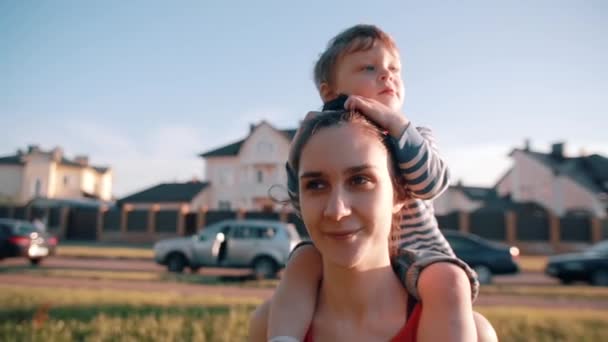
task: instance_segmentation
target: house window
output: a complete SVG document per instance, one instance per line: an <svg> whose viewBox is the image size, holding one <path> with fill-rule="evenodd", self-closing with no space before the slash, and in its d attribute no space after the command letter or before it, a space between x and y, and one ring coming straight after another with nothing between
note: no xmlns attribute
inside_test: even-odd
<svg viewBox="0 0 608 342"><path fill-rule="evenodd" d="M257 183L263 183L263 172L260 170L258 170L256 174L257 176Z"/></svg>
<svg viewBox="0 0 608 342"><path fill-rule="evenodd" d="M69 175L68 177L67 175L63 177L63 183L66 188L69 184Z"/></svg>
<svg viewBox="0 0 608 342"><path fill-rule="evenodd" d="M218 203L218 209L221 210L230 210L231 208L230 201L228 201L220 200Z"/></svg>
<svg viewBox="0 0 608 342"><path fill-rule="evenodd" d="M274 149L274 147L272 143L266 141L262 141L257 144L257 146L258 152L263 154L272 153Z"/></svg>
<svg viewBox="0 0 608 342"><path fill-rule="evenodd" d="M34 190L34 195L35 197L39 197L41 192L41 181L38 177L35 181Z"/></svg>

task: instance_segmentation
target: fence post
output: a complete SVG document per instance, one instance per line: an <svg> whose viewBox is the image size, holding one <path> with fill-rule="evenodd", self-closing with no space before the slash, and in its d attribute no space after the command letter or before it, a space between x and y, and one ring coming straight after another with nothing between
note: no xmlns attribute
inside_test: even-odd
<svg viewBox="0 0 608 342"><path fill-rule="evenodd" d="M148 210L147 231L148 234L154 234L156 231L156 219L157 213L160 209L160 208L159 204L155 204Z"/></svg>
<svg viewBox="0 0 608 342"><path fill-rule="evenodd" d="M468 233L470 232L470 224L469 213L460 211L458 216L459 224L459 229L461 232Z"/></svg>
<svg viewBox="0 0 608 342"><path fill-rule="evenodd" d="M288 222L288 212L284 209L282 209L279 214L279 220L282 222Z"/></svg>
<svg viewBox="0 0 608 342"><path fill-rule="evenodd" d="M197 228L196 226L197 232L199 229L203 229L203 228L206 224L206 219L207 207L205 206L201 206L197 212Z"/></svg>
<svg viewBox="0 0 608 342"><path fill-rule="evenodd" d="M244 208L239 208L237 211L237 219L240 220L244 219L245 217L245 212L246 212Z"/></svg>
<svg viewBox="0 0 608 342"><path fill-rule="evenodd" d="M121 235L125 235L127 233L128 221L128 214L130 210L131 212L132 206L126 204L122 206L121 212L120 225L120 229Z"/></svg>
<svg viewBox="0 0 608 342"><path fill-rule="evenodd" d="M517 216L515 212L511 210L508 210L505 214L506 237L506 240L508 244L513 245L517 243Z"/></svg>

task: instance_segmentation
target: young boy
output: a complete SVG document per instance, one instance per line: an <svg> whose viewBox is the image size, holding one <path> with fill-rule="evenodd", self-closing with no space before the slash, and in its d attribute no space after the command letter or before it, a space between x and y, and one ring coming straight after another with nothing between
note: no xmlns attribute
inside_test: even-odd
<svg viewBox="0 0 608 342"><path fill-rule="evenodd" d="M451 248L439 230L430 201L440 195L449 185L448 169L445 163L438 155L432 135L428 129L414 127L406 116L401 114L404 91L401 75L401 65L398 50L392 38L377 27L369 25L357 25L344 31L331 40L314 67L314 80L324 103L334 100L341 94L349 95L344 104L345 109L358 110L387 131L395 140L396 149L394 153L399 163L411 199L404 206L402 213L402 228L399 234L393 237L394 244L400 251L394 265L408 291L425 304L421 325L425 319L437 322L437 333L428 330L425 334L429 339L451 336L450 323L463 318L449 309L454 300L462 300L462 293L477 295L478 285L474 272L464 263L456 258ZM294 252L271 302L267 334L271 341L298 341L302 340L311 323L322 273L320 256L313 245L298 247ZM458 277L465 277L465 272L471 284L471 291L460 291L452 286Z"/></svg>

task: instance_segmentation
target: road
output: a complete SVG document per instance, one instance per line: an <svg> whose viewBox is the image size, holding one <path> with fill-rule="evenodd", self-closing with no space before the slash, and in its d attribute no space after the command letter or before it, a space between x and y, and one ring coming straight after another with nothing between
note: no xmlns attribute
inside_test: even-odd
<svg viewBox="0 0 608 342"><path fill-rule="evenodd" d="M165 281L139 281L76 278L53 276L44 276L43 282L40 275L15 272L10 272L11 268L18 270L28 265L26 260L13 259L0 261L0 283L17 286L104 289L113 289L160 292L170 291L186 295L205 294L233 297L269 299L274 289L224 285L207 285L180 283ZM570 299L548 298L525 296L495 295L482 295L476 300L475 306L527 306L557 308L580 308L608 310L608 301L604 300ZM41 267L51 269L61 268L93 270L132 271L142 271L163 273L167 270L151 261L143 260L85 259L60 257L52 257L44 261ZM529 285L554 285L558 282L539 273L523 273L515 276L501 276L495 278L495 283L500 284ZM236 277L246 275L249 271L218 268L206 268L199 271L201 275Z"/></svg>

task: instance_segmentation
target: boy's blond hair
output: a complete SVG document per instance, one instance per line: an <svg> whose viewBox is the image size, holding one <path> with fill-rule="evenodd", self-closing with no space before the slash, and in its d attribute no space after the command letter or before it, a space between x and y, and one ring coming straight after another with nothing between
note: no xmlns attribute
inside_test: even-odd
<svg viewBox="0 0 608 342"><path fill-rule="evenodd" d="M314 81L319 91L322 83L326 83L331 86L334 81L336 67L340 58L346 54L371 49L374 45L376 41L382 42L387 48L397 50L396 44L390 35L383 31L375 25L369 25L359 24L344 30L329 41L326 49L320 56L314 67Z"/></svg>

